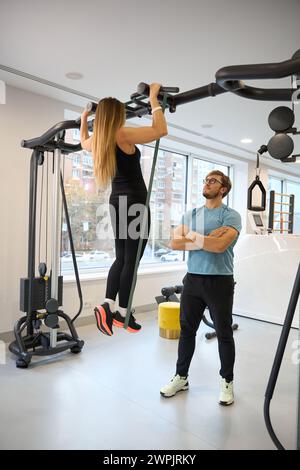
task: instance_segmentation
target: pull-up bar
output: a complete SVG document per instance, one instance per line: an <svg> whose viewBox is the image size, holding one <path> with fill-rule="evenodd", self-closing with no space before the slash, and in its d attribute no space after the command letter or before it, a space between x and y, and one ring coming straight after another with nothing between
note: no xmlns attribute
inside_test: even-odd
<svg viewBox="0 0 300 470"><path fill-rule="evenodd" d="M180 93L178 87L162 87L157 99L162 103L164 95L166 98L166 108L172 113L176 111L177 106L202 99L219 95L230 91L235 94L244 98L264 101L291 101L295 89L291 88L287 89L265 89L247 86L243 80L266 79L278 79L294 75L300 79L300 49L298 49L291 59L280 63L273 63L229 66L219 69L216 74L216 83L211 83L207 85L184 92ZM28 140L23 140L21 144L22 147L30 148L47 147L51 150L56 147L60 146L62 151L68 153L71 151L71 147L67 147L63 140L54 142L54 140L63 130L80 127L80 118L75 121L65 121L58 123L41 136L37 138ZM131 95L131 99L125 103L126 111L126 119L145 116L144 115L151 114L151 106L147 100L149 96L149 85L142 82L137 86L137 92ZM95 114L98 103L93 102L89 102L85 108L93 114ZM73 151L77 151L81 149L80 145L72 147ZM92 130L92 120L89 123L89 130Z"/></svg>
<svg viewBox="0 0 300 470"><path fill-rule="evenodd" d="M172 113L176 111L177 106L209 97L213 97L227 92L231 92L241 97L249 99L264 101L291 101L294 93L296 89L290 88L273 88L267 89L263 88L251 87L245 84L243 80L274 79L278 79L294 75L300 78L300 48L291 59L278 63L253 64L229 66L220 69L215 73L216 82L184 92L180 93L178 88L167 87L162 87L157 99L162 103L163 98L167 93L166 107ZM149 97L150 88L148 84L141 82L137 88L137 92L131 95L131 100L125 103L126 111L126 119L143 116L151 113L151 108L148 102L144 101ZM97 103L90 102L85 109L94 113L97 107Z"/></svg>

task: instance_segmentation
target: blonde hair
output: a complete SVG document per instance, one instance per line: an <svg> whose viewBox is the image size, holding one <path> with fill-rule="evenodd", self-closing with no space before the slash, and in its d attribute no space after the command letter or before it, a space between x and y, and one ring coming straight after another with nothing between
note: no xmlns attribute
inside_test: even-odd
<svg viewBox="0 0 300 470"><path fill-rule="evenodd" d="M97 187L105 188L108 186L115 175L116 171L116 133L119 128L124 125L126 116L125 111L125 105L115 98L108 97L99 101L97 108L94 122L92 151L94 163L94 171Z"/></svg>

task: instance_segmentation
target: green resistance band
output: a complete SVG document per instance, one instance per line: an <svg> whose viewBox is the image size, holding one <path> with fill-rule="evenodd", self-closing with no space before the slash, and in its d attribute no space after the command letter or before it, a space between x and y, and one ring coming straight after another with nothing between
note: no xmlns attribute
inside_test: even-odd
<svg viewBox="0 0 300 470"><path fill-rule="evenodd" d="M155 171L160 142L160 138L156 142L153 160L147 195L145 206L145 210L143 216L138 247L135 263L134 272L131 287L126 316L124 324L124 328L127 329L131 312L131 308L137 279L137 274L141 252L142 249L143 239L147 237L146 232L146 225L148 218L148 211L150 203L150 200ZM162 105L163 112L165 111L167 100L167 94L164 94Z"/></svg>

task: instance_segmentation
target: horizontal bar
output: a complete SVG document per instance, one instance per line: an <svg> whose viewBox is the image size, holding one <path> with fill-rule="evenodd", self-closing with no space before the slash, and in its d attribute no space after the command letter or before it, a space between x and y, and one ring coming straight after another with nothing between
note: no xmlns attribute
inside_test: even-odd
<svg viewBox="0 0 300 470"><path fill-rule="evenodd" d="M293 89L268 89L256 88L244 85L242 89L236 90L232 92L235 94L243 98L255 100L260 101L291 101L293 94L296 91Z"/></svg>
<svg viewBox="0 0 300 470"><path fill-rule="evenodd" d="M291 212L278 211L274 211L274 213L281 214L288 214L289 215L293 213Z"/></svg>
<svg viewBox="0 0 300 470"><path fill-rule="evenodd" d="M90 103L87 103L85 110L91 113L95 113L97 108L98 103L92 102L88 102Z"/></svg>
<svg viewBox="0 0 300 470"><path fill-rule="evenodd" d="M80 123L74 120L62 121L58 123L52 127L41 136L40 137L27 140L21 140L21 147L26 148L30 148L32 149L36 147L42 146L48 143L55 138L57 134L64 130L69 129L76 129L80 128Z"/></svg>
<svg viewBox="0 0 300 470"><path fill-rule="evenodd" d="M209 97L213 97L227 92L227 91L215 83L211 83L208 85L204 86L181 93L178 94L173 97L175 107L176 106L181 105L186 103L191 102L205 98Z"/></svg>
<svg viewBox="0 0 300 470"><path fill-rule="evenodd" d="M147 96L149 96L150 90L150 86L147 84L143 82L140 82L137 88L137 94ZM161 93L177 93L179 92L179 88L177 87L167 87L161 86L160 90L158 91Z"/></svg>
<svg viewBox="0 0 300 470"><path fill-rule="evenodd" d="M56 148L58 148L63 152L61 153L66 153L68 154L73 152L77 152L81 150L82 150L81 144L71 144L66 142L62 139L59 139L57 142Z"/></svg>
<svg viewBox="0 0 300 470"><path fill-rule="evenodd" d="M300 60L298 50L294 55L292 59L279 63L254 64L229 66L219 69L216 74L216 83L212 83L198 88L174 95L167 95L167 106L172 113L176 110L176 106L225 93L229 91L245 98L258 100L271 101L291 101L295 89L263 89L246 86L243 81L247 79L268 79L281 78L293 75L300 75ZM81 117L74 121L66 121L58 123L46 132L40 137L28 140L22 140L21 146L25 148L35 148L44 146L54 139L60 131L73 128L78 129L81 124ZM139 100L142 107L132 110L126 110L126 119L143 116L150 113L149 104L145 102L143 108L143 103ZM92 100L86 107L91 113L95 113L98 104ZM144 93L149 92L149 85L143 83L143 89L139 89ZM165 88L164 91L173 92L178 90L175 88ZM89 120L89 130L93 123ZM164 96L159 95L161 102Z"/></svg>

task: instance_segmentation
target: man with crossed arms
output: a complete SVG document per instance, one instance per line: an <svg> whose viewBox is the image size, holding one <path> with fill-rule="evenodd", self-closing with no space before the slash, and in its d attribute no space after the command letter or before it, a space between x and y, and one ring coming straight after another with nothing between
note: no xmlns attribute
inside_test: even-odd
<svg viewBox="0 0 300 470"><path fill-rule="evenodd" d="M232 327L232 310L234 290L233 265L233 249L241 230L241 218L238 212L223 204L222 199L231 191L231 183L229 177L217 170L209 173L204 181L203 194L206 200L205 205L187 212L183 215L181 224L174 230L170 245L175 250L189 250L188 263L188 271L183 280L183 289L180 302L180 320L181 330L178 349L178 357L175 375L170 382L159 391L164 398L174 396L178 391L188 390L188 372L195 348L196 333L200 324L205 308L208 307L213 321L217 336L221 366L220 372L221 380L219 403L223 405L229 405L234 402L233 385L233 372L235 357L235 348Z"/></svg>

